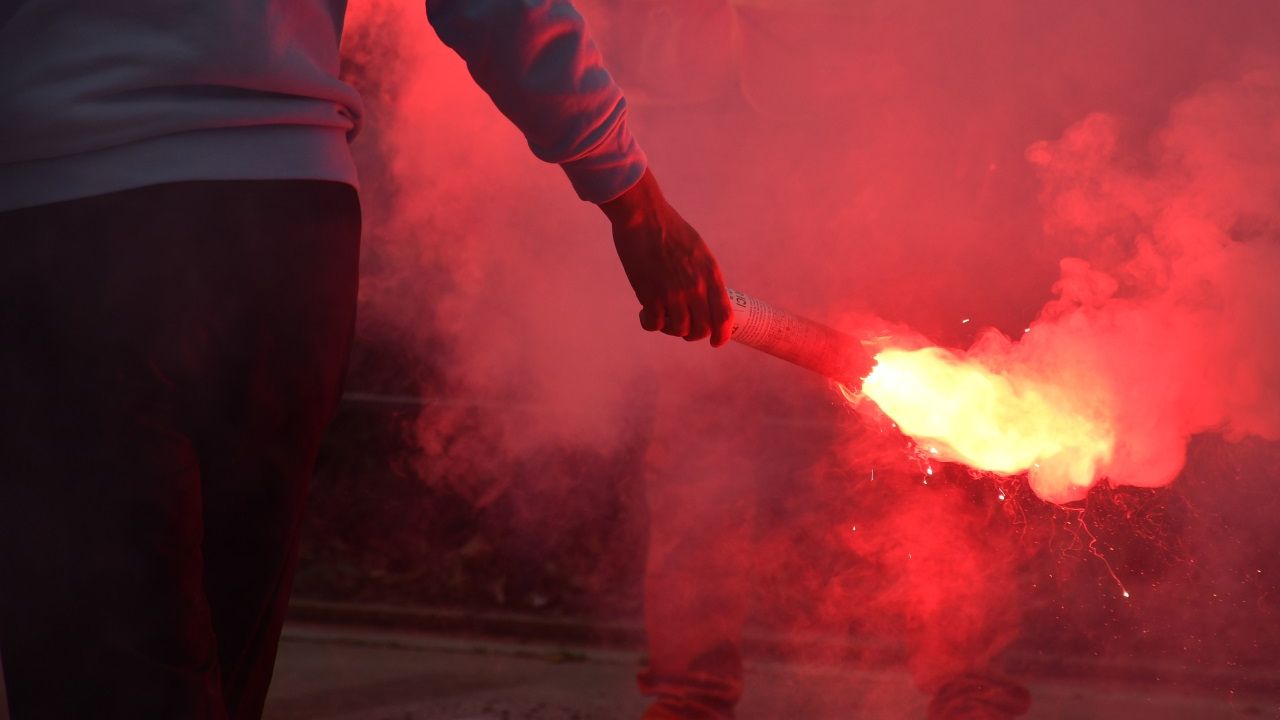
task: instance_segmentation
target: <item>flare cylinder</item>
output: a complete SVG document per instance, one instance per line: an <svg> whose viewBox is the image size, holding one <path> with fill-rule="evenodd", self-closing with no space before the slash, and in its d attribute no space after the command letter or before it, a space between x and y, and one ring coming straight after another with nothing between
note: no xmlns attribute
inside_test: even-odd
<svg viewBox="0 0 1280 720"><path fill-rule="evenodd" d="M872 357L857 340L830 327L790 313L743 293L730 289L728 293L734 313L731 339L742 344L820 374L841 383L855 392L860 389L862 381L870 372L874 364Z"/></svg>

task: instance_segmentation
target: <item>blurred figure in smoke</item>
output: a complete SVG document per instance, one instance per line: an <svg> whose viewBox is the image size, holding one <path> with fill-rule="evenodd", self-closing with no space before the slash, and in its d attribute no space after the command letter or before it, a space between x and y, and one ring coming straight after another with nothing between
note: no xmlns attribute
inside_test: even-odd
<svg viewBox="0 0 1280 720"><path fill-rule="evenodd" d="M823 597L829 590L814 588L812 602L838 605L827 613L822 631L844 636L854 626L887 628L907 646L909 669L917 685L930 696L929 719L1004 720L1022 715L1030 708L1027 689L996 672L999 654L1017 633L1016 615L1002 595L1013 582L1009 527L991 519L966 474L953 469L924 493L910 473L882 473L882 482L865 489L848 478L865 476L867 458L842 459L846 466L833 487L822 486L816 466L833 443L848 443L792 421L812 414L817 399L788 388L773 388L755 358L720 357L692 393L659 384L644 477L650 513L644 605L648 661L639 678L642 691L656 698L645 720L731 719L743 691L742 634L753 601L771 603L771 593L758 591L757 582L768 564L789 564L798 543L775 554L757 544L755 517L789 498L804 494L810 507L855 508L868 524L875 516L889 530L873 537L887 545L863 544L822 548L819 552L855 551L862 597ZM843 41L822 42L843 35L814 29L838 27L854 9L838 1L811 0L802 7L772 0L581 0L600 7L599 35L615 72L638 107L656 108L689 139L729 133L729 148L786 146L785 127L761 117L793 118L799 107L827 102L844 91L840 84L796 82L815 64L842 78L858 78L859 67ZM892 557L907 543L929 548L936 564L920 563L908 571ZM778 522L815 528L817 509ZM732 127L723 127L726 114L738 111ZM986 552L984 542L1004 548L1004 553ZM797 608L764 608L785 615Z"/></svg>
<svg viewBox="0 0 1280 720"><path fill-rule="evenodd" d="M338 398L354 320L360 214L349 142L359 128L362 106L353 90L337 79L343 0L261 0L235 3L18 0L0 14L0 113L8 121L0 151L0 232L8 256L0 271L0 392L7 406L0 434L0 648L14 717L258 717L262 712L296 557L300 513L319 440ZM599 205L611 221L617 252L641 305L643 327L690 340L728 341L730 312L718 266L698 234L668 205L626 125L626 104L568 0L430 0L427 13L439 36L465 59L475 80L526 136L535 155L562 166L581 198Z"/></svg>

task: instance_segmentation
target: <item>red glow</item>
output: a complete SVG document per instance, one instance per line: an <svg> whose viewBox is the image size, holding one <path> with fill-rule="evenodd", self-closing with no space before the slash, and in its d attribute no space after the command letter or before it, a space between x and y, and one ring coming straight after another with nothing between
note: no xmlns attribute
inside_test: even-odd
<svg viewBox="0 0 1280 720"><path fill-rule="evenodd" d="M1026 374L1001 374L972 359L965 359L935 347L910 351L886 350L878 354L876 367L864 382L863 393L881 408L908 435L927 445L930 455L1003 475L1029 473L1032 486L1041 497L1061 502L1079 498L1097 480L1099 468L1111 459L1115 442L1114 425L1106 408L1056 383Z"/></svg>
<svg viewBox="0 0 1280 720"><path fill-rule="evenodd" d="M1077 500L1103 478L1114 484L1153 487L1169 484L1183 468L1187 442L1194 433L1216 430L1274 438L1280 435L1280 418L1275 400L1277 327L1263 316L1280 302L1272 277L1280 264L1280 248L1258 235L1272 209L1262 195L1280 189L1276 172L1242 160L1249 151L1276 150L1274 99L1280 75L1259 72L1235 82L1211 87L1178 106L1141 170L1126 162L1119 125L1113 118L1094 114L1068 130L1060 140L1035 144L1027 155L1043 176L1047 232L1087 252L1089 259L1063 259L1054 298L1015 340L991 329L966 351L886 349L863 390L906 434L937 449L936 456L1002 475L1027 473L1036 495L1055 502Z"/></svg>

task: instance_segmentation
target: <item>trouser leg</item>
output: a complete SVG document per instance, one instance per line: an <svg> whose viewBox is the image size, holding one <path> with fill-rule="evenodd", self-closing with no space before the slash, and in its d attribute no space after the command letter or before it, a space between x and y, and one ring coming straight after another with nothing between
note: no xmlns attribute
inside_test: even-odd
<svg viewBox="0 0 1280 720"><path fill-rule="evenodd" d="M231 390L203 404L208 410L198 424L197 445L201 459L206 536L204 562L206 587L218 643L226 703L231 718L259 718L265 700L293 578L306 493L323 432L336 408L353 329L358 257L359 210L350 187L330 186L278 197L260 211L267 218L251 223L260 230L248 242L271 249L258 251L262 261L240 271L240 282L248 296L244 315L224 345L219 386Z"/></svg>
<svg viewBox="0 0 1280 720"><path fill-rule="evenodd" d="M799 483L810 483L814 465L832 442L830 426L822 417L809 421L827 396L823 386L802 384L806 377L773 372L757 355L724 350L705 366L705 375L678 386L665 386L655 400L655 419L645 472L650 531L645 581L645 621L649 662L639 678L642 691L658 698L646 717L655 720L724 720L732 717L743 690L742 633L753 600L773 598L770 592L759 592L761 553L769 550L757 543L757 517L776 523L779 509L765 505L793 497Z"/></svg>
<svg viewBox="0 0 1280 720"><path fill-rule="evenodd" d="M741 633L747 610L757 468L752 466L753 423L722 407L681 393L666 393L658 399L654 429L646 459L645 481L650 520L644 591L645 624L649 662L639 678L641 690L657 699L646 717L658 719L715 720L731 717L742 690Z"/></svg>
<svg viewBox="0 0 1280 720"><path fill-rule="evenodd" d="M222 718L215 645L199 569L202 538L198 465L188 436L174 430L164 407L121 408L123 399L93 383L65 379L53 357L48 365L3 363L5 411L16 414L3 430L4 479L0 482L0 646L13 718L119 717ZM164 405L162 379L134 378L131 399L138 404L145 392ZM45 405L51 384L67 393L53 405Z"/></svg>
<svg viewBox="0 0 1280 720"><path fill-rule="evenodd" d="M351 330L360 222L352 189L325 183L182 183L18 211L0 216L0 237L7 260L0 272L0 396L6 398L0 448L0 643L13 717L226 717L253 717L261 710L296 548L297 518L321 430L335 403Z"/></svg>

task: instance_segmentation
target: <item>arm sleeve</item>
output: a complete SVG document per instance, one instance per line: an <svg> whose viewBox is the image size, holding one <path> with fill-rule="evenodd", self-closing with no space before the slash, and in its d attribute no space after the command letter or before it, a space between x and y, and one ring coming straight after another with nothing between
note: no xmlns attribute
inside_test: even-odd
<svg viewBox="0 0 1280 720"><path fill-rule="evenodd" d="M584 20L569 0L427 0L427 17L441 40L464 59L471 75L497 106L523 133L536 157L561 165L581 199L598 203L616 198L638 181L647 167L646 158L626 126L626 100L604 66L601 55L588 34Z"/></svg>

